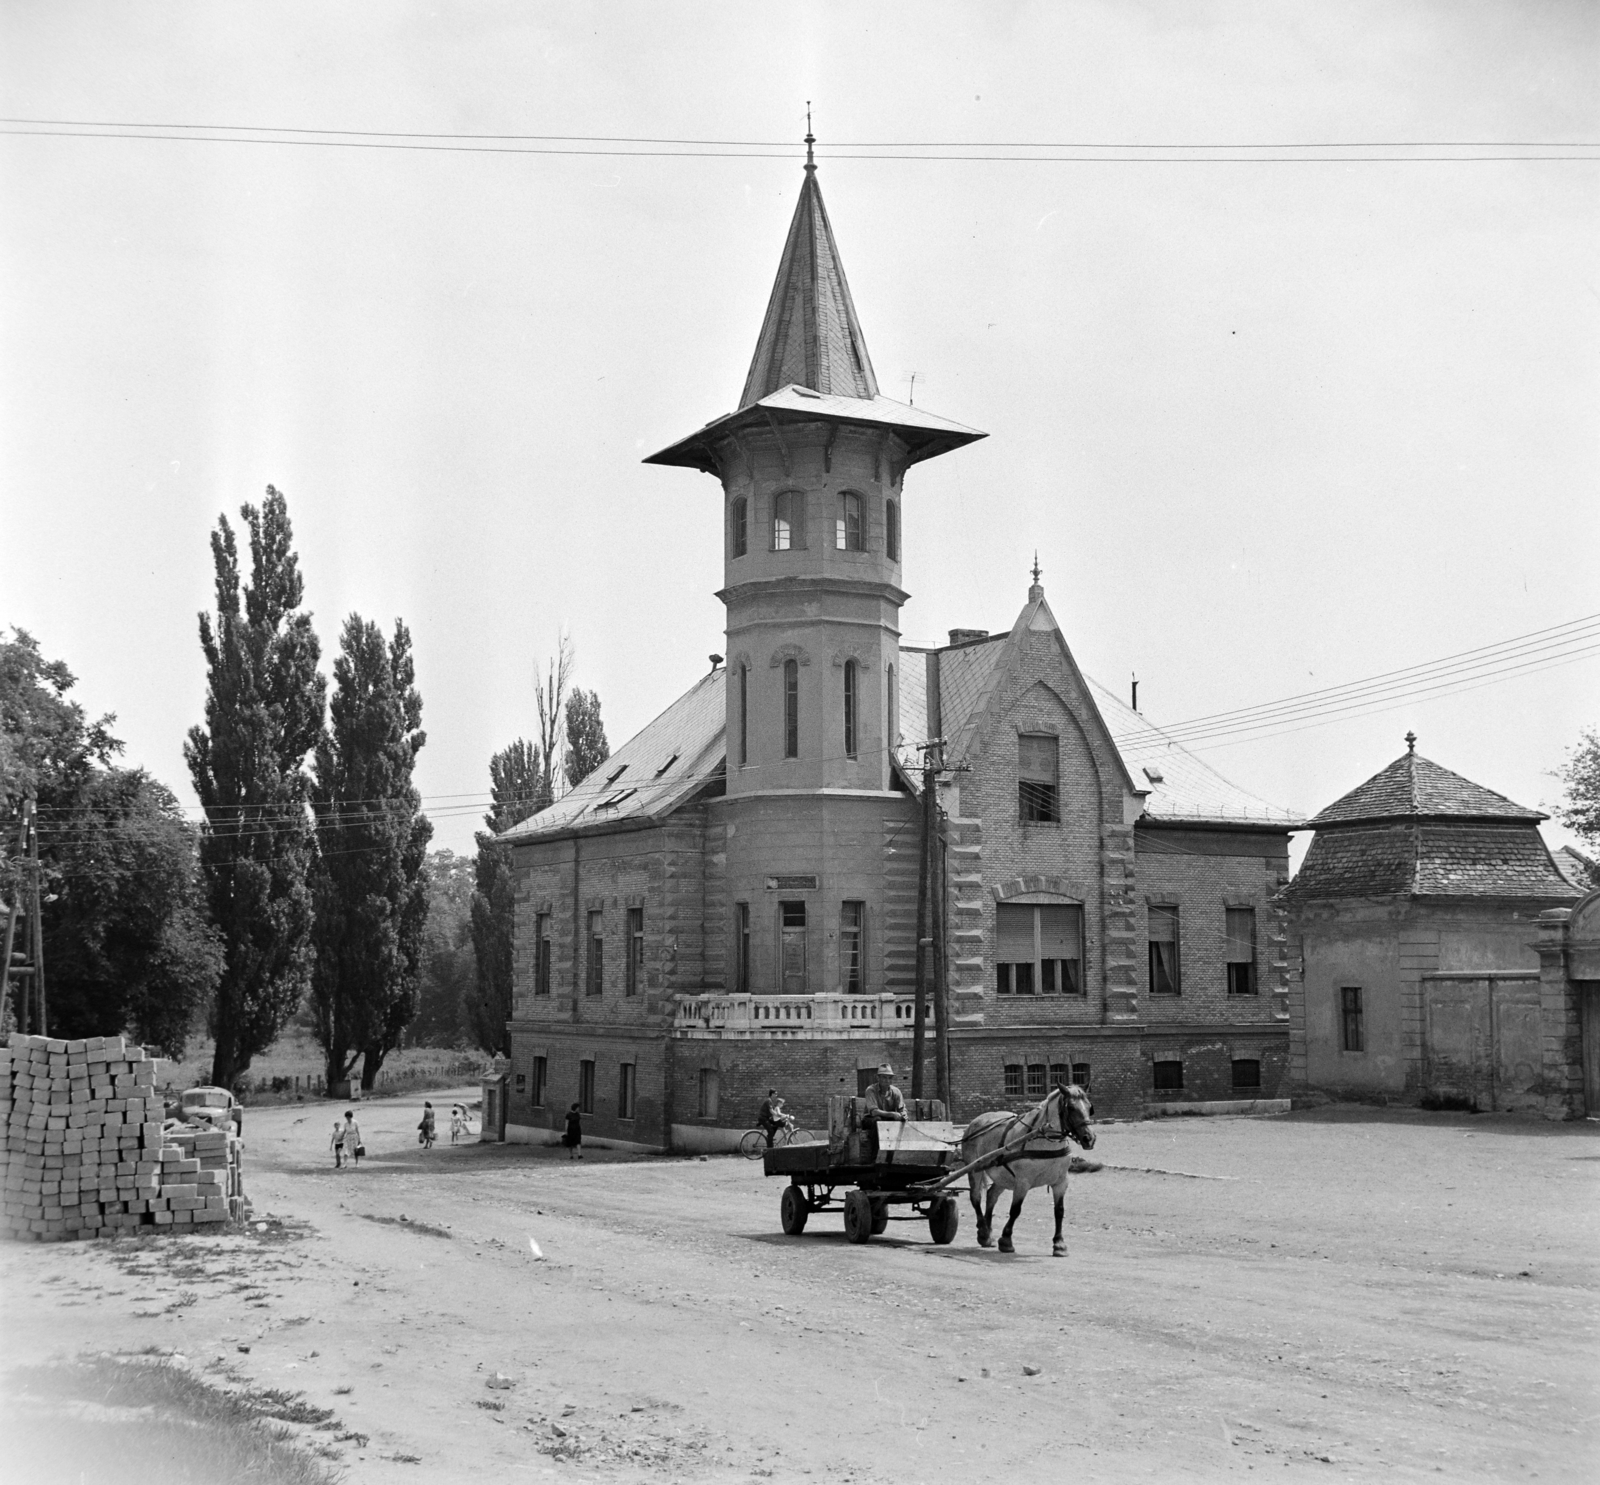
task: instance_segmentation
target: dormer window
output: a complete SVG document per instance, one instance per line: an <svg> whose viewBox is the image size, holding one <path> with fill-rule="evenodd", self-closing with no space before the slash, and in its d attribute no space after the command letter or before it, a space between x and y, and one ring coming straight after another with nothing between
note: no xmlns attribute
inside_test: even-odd
<svg viewBox="0 0 1600 1485"><path fill-rule="evenodd" d="M596 810L608 810L616 808L639 791L635 788L628 788L616 792L604 799L596 806Z"/></svg>
<svg viewBox="0 0 1600 1485"><path fill-rule="evenodd" d="M748 548L748 500L744 497L738 497L731 502L729 516L729 532L730 552L731 558L738 558L746 555Z"/></svg>
<svg viewBox="0 0 1600 1485"><path fill-rule="evenodd" d="M604 782L604 787L609 787L626 771L628 764L624 763L611 772L606 778Z"/></svg>
<svg viewBox="0 0 1600 1485"><path fill-rule="evenodd" d="M806 545L805 534L804 494L797 491L784 491L774 497L772 529L772 551L784 551L794 549L804 549Z"/></svg>
<svg viewBox="0 0 1600 1485"><path fill-rule="evenodd" d="M841 550L864 551L861 496L845 491L840 496L839 512L836 521L836 549Z"/></svg>
<svg viewBox="0 0 1600 1485"><path fill-rule="evenodd" d="M655 771L654 777L659 778L669 770L679 757L679 753L675 752Z"/></svg>

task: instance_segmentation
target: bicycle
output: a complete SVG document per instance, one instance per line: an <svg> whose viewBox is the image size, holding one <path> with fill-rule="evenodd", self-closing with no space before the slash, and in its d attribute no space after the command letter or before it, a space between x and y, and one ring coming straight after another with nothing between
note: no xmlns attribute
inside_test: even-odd
<svg viewBox="0 0 1600 1485"><path fill-rule="evenodd" d="M793 1120L784 1120L773 1133L772 1147L776 1148L792 1144L797 1145L815 1143L817 1138L809 1131L796 1127ZM749 1159L759 1158L767 1148L766 1131L759 1126L746 1132L739 1142L739 1152Z"/></svg>

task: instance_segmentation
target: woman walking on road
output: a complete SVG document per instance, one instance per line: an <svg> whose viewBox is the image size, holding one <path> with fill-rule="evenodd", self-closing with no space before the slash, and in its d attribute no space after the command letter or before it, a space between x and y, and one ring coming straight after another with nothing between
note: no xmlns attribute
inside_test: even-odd
<svg viewBox="0 0 1600 1485"><path fill-rule="evenodd" d="M345 1122L342 1128L344 1149L354 1167L359 1168L359 1159L366 1153L358 1125L354 1117L353 1111L347 1111L344 1117Z"/></svg>
<svg viewBox="0 0 1600 1485"><path fill-rule="evenodd" d="M569 1150L569 1158L582 1159L582 1126L578 1103L574 1102L566 1115L565 1128L562 1142Z"/></svg>
<svg viewBox="0 0 1600 1485"><path fill-rule="evenodd" d="M431 1102L425 1101L423 1116L418 1126L419 1132L419 1142L427 1149L431 1149L435 1141L436 1135L436 1124L434 1111Z"/></svg>

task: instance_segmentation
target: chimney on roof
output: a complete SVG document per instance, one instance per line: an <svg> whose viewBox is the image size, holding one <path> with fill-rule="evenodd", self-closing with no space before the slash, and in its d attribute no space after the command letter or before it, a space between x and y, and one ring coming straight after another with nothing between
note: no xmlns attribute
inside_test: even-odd
<svg viewBox="0 0 1600 1485"><path fill-rule="evenodd" d="M949 631L949 645L955 646L983 639L989 637L989 631L985 629L961 628L954 628Z"/></svg>

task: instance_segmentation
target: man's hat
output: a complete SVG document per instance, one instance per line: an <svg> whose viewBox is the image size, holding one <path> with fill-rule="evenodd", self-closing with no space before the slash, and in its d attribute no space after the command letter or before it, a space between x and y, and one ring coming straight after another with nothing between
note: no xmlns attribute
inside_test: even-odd
<svg viewBox="0 0 1600 1485"><path fill-rule="evenodd" d="M877 1075L881 1076L886 1075L891 1077L895 1076L893 1067L886 1062L879 1065L877 1071Z"/></svg>

